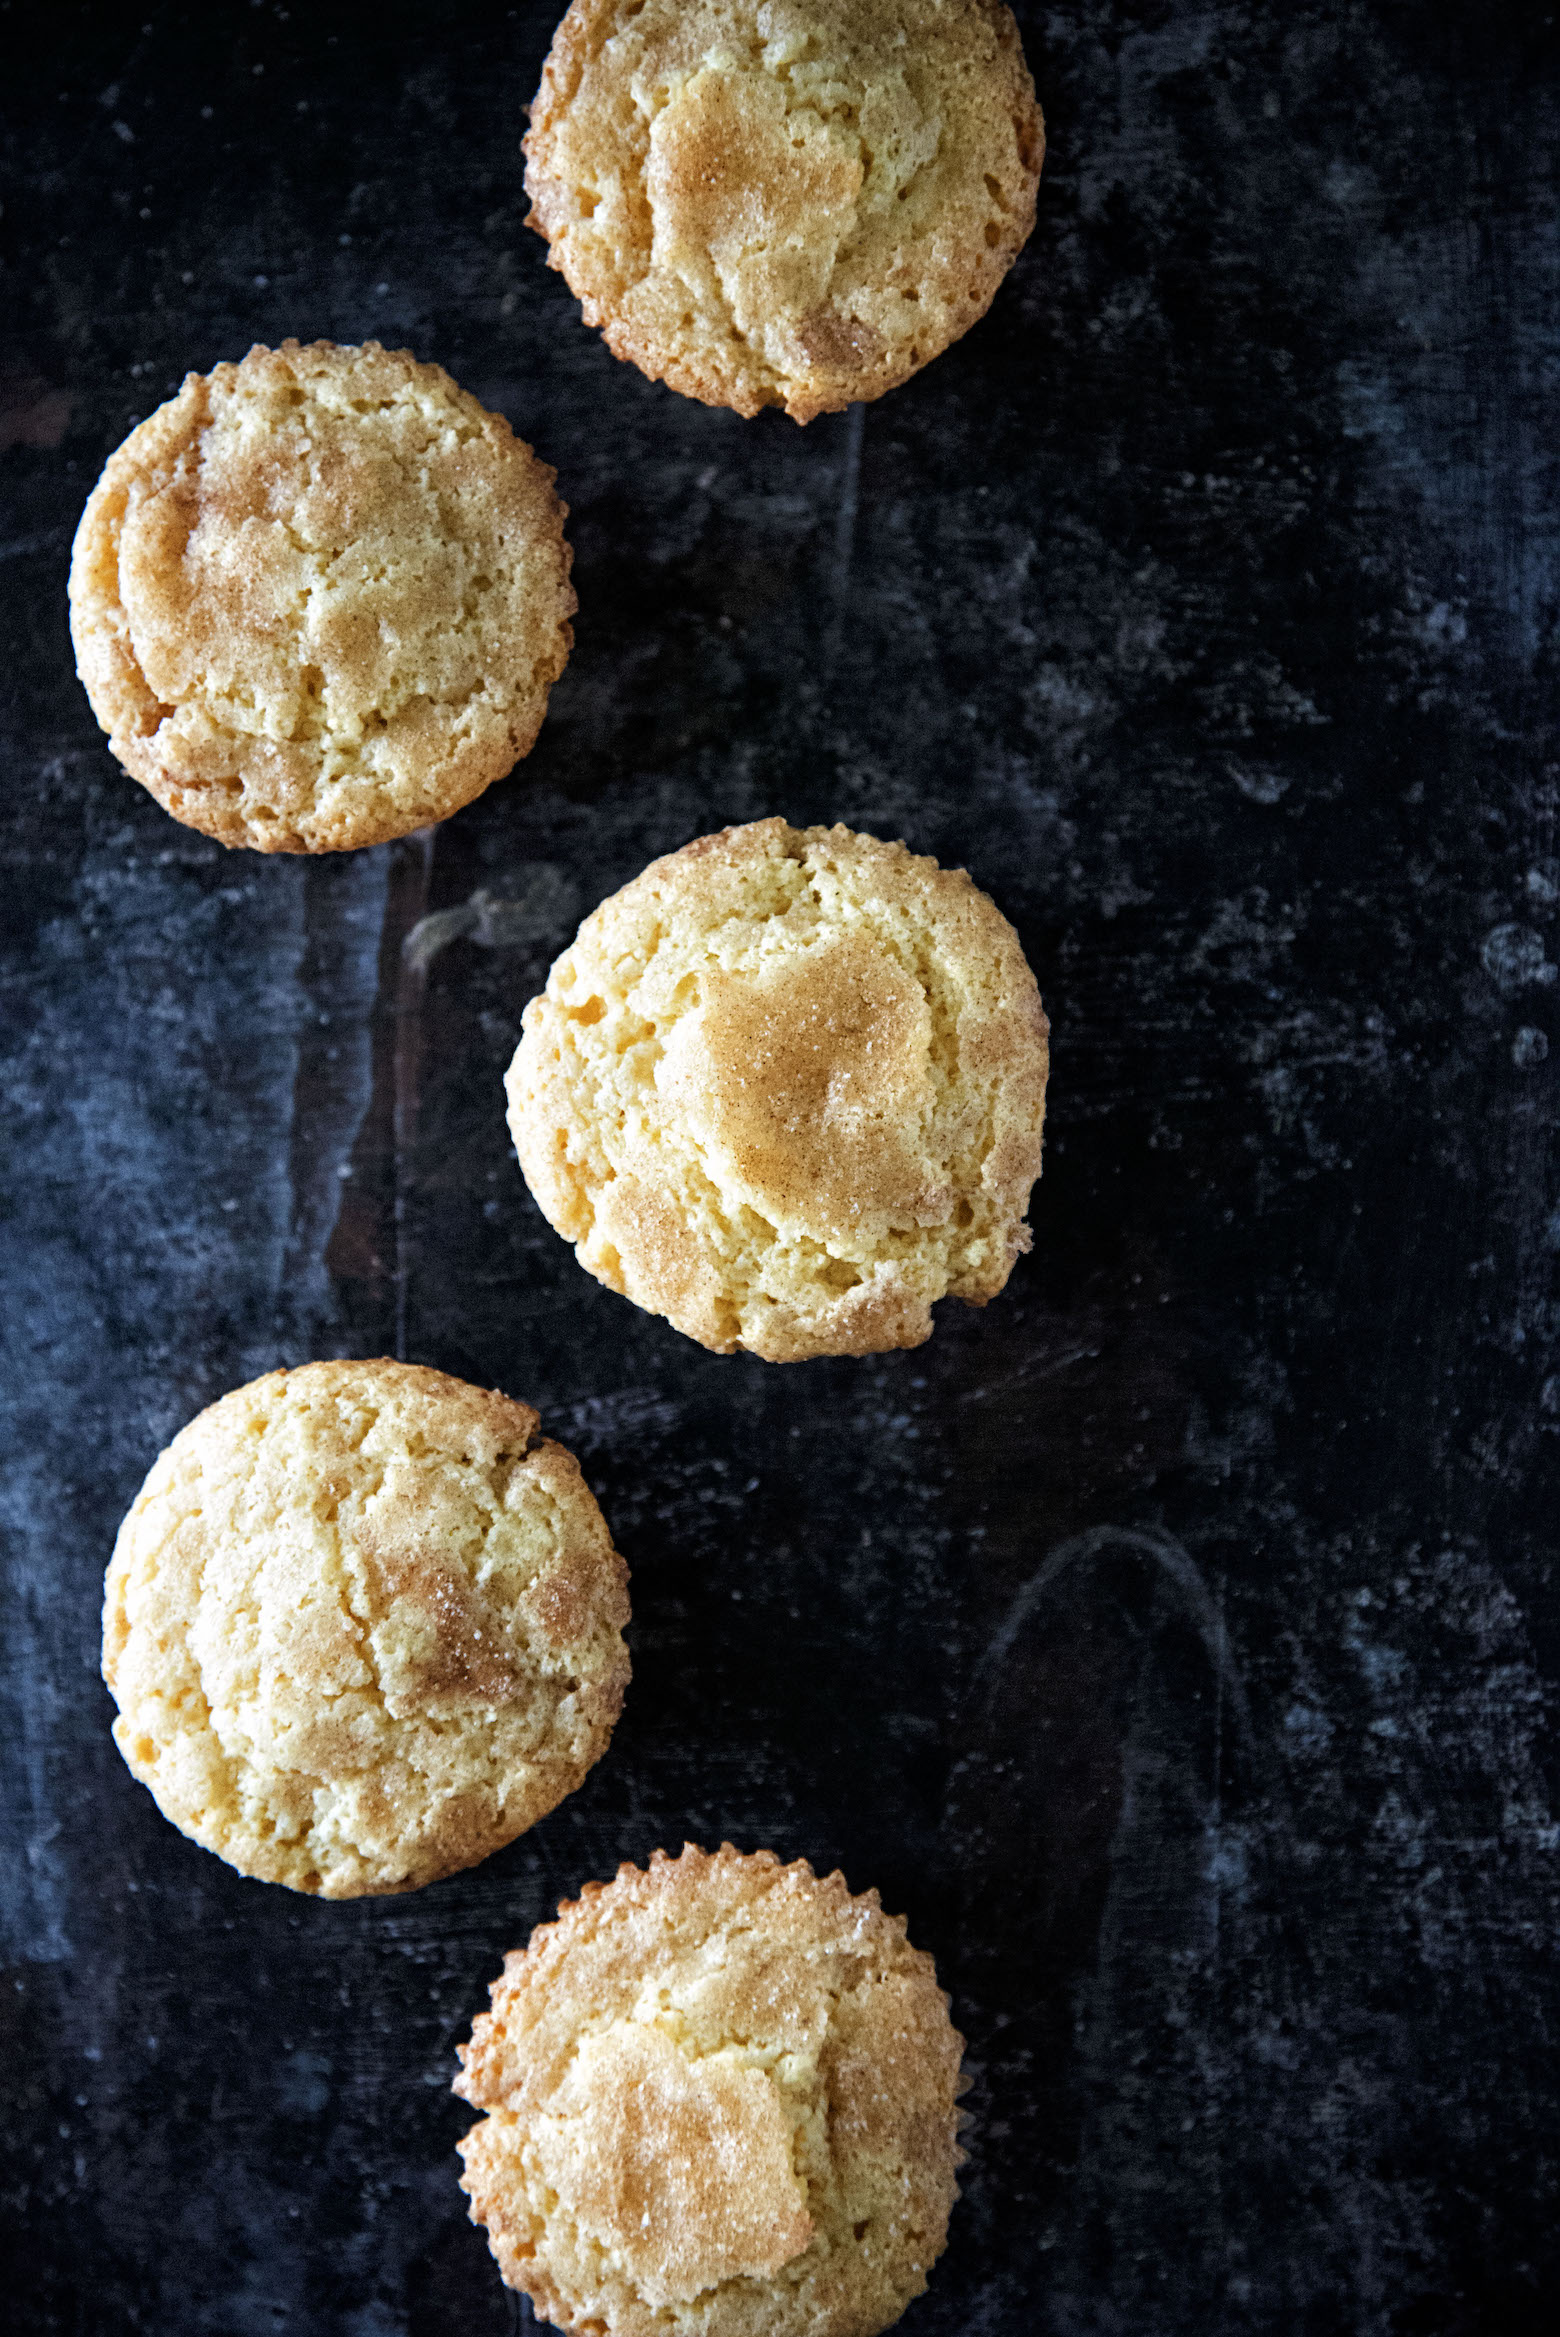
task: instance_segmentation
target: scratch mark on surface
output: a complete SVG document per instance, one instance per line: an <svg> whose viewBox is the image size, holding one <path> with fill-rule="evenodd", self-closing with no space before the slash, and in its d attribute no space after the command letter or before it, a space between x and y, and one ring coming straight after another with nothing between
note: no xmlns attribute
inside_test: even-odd
<svg viewBox="0 0 1560 2337"><path fill-rule="evenodd" d="M1249 1728L1243 1685L1236 1671L1221 1611L1190 1556L1171 1537L1153 1532L1107 1526L1091 1529L1058 1545L1017 1593L988 1648L988 1669L995 1670L1009 1657L1022 1629L1065 1574L1108 1553L1123 1552L1141 1557L1169 1577L1181 1594L1187 1612L1205 1646L1219 1684L1220 1735L1226 1694L1243 1735Z"/></svg>
<svg viewBox="0 0 1560 2337"><path fill-rule="evenodd" d="M444 948L457 939L467 938L483 949L519 948L530 942L555 938L560 946L577 917L580 897L577 883L554 862L539 862L494 886L477 888L466 901L419 917L402 944L403 962L423 974Z"/></svg>

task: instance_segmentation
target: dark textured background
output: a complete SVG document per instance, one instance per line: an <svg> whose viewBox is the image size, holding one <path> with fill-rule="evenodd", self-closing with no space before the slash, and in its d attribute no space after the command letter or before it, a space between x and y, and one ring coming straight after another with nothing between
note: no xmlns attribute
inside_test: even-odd
<svg viewBox="0 0 1560 2337"><path fill-rule="evenodd" d="M0 2022L10 2327L82 2337L481 2337L523 2327L455 2190L453 2056L503 1952L585 1880L686 1836L805 1855L907 1910L970 2036L974 2151L948 2254L904 2326L921 2337L1528 2332L1560 2298L1556 1502L1556 908L1560 73L1544 9L1407 0L1087 0L1019 10L1053 139L1035 236L986 323L891 399L808 428L703 411L611 360L526 232L517 143L556 9L164 7L108 13L0 0L4 135L0 573L4 865L3 1965ZM708 1356L587 1280L526 1198L504 1135L499 1081L523 1004L582 912L656 853L728 820L840 818L966 865L1019 926L1055 1023L1051 1131L1033 1255L984 1315L952 1306L918 1353L782 1369ZM118 1762L97 1667L98 1588L116 1524L160 1444L208 1399L280 1361L391 1350L511 1390L579 1452L634 1570L636 1681L612 1752L567 1806L478 1872L401 1901L319 1905L242 1880L173 1832ZM111 762L72 674L63 585L78 508L106 452L183 374L284 334L377 337L440 360L558 465L577 555L578 647L530 763L427 839L317 864L226 853L169 821Z"/></svg>

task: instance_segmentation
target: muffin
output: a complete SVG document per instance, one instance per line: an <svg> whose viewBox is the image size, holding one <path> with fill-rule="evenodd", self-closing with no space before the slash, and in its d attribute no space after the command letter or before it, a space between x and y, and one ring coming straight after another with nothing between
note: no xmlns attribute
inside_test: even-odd
<svg viewBox="0 0 1560 2337"><path fill-rule="evenodd" d="M454 2090L488 2114L461 2141L465 2188L505 2280L556 2325L608 2337L872 2337L900 2316L943 2248L955 2184L961 2046L930 1957L909 1946L903 1920L883 1915L876 1892L853 1898L838 1872L820 1881L804 1861L785 1867L768 1851L742 1857L727 1843L713 1856L691 1846L587 1889L507 1961L472 2034Z"/></svg>
<svg viewBox="0 0 1560 2337"><path fill-rule="evenodd" d="M1043 122L1012 15L998 0L574 0L551 45L525 143L531 223L613 353L688 396L747 415L780 405L799 423L894 388L966 332L984 313L1032 228L1044 145Z"/></svg>
<svg viewBox="0 0 1560 2337"><path fill-rule="evenodd" d="M102 1672L120 1710L112 1733L126 1761L176 1827L247 1875L332 1898L407 1890L476 1863L526 1830L574 1789L606 1748L628 1683L626 1570L571 1454L541 1438L531 1408L428 1369L383 1361L318 1363L269 1375L224 1397L189 1424L157 1460L121 1529L106 1579Z"/></svg>
<svg viewBox="0 0 1560 2337"><path fill-rule="evenodd" d="M70 577L71 623L80 675L115 758L177 818L228 844L285 852L338 851L388 840L447 817L509 771L532 746L572 643L570 561L552 470L439 368L381 348L288 342L187 380L111 457L79 522Z"/></svg>
<svg viewBox="0 0 1560 2337"><path fill-rule="evenodd" d="M1041 1163L1048 1025L1017 935L966 874L842 826L796 830L774 817L703 838L656 862L589 916L527 1010L507 1082L511 1131L531 1193L592 1275L718 1353L742 1349L775 1362L913 1346L930 1336L933 1303L950 1293L978 1306L1000 1291L1030 1238L1023 1218Z"/></svg>

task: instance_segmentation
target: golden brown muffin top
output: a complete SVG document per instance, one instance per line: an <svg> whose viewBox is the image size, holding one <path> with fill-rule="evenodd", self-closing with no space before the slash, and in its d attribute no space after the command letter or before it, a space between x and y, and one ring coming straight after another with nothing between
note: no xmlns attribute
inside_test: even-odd
<svg viewBox="0 0 1560 2337"><path fill-rule="evenodd" d="M909 1947L902 1919L884 1916L875 1893L853 1898L838 1873L820 1880L804 1861L785 1867L768 1851L742 1857L727 1843L714 1856L692 1847L588 1888L510 1957L474 2030L456 2091L490 2114L462 2142L474 2220L484 2223L504 2277L559 2326L636 2337L670 2329L714 2337L869 2337L899 2316L943 2246L955 2185L959 2039L929 1957Z"/></svg>
<svg viewBox="0 0 1560 2337"><path fill-rule="evenodd" d="M270 1375L220 1399L188 1425L158 1459L121 1529L105 1585L103 1671L119 1708L115 1743L173 1824L247 1874L332 1898L411 1888L473 1864L526 1830L577 1785L608 1743L628 1679L626 1570L571 1454L542 1438L532 1409L429 1369L384 1361L319 1363Z"/></svg>
<svg viewBox="0 0 1560 2337"><path fill-rule="evenodd" d="M532 744L571 644L570 556L551 470L438 367L378 347L285 343L187 380L110 458L79 525L71 572L72 626L80 673L115 756L174 816L230 844L287 852L338 850L383 841L449 815L510 769Z"/></svg>
<svg viewBox="0 0 1560 2337"><path fill-rule="evenodd" d="M1041 1161L1048 1027L1014 929L965 873L840 826L799 830L772 818L703 838L656 862L589 916L523 1017L523 1035L508 1076L510 1122L524 1173L537 1201L592 1274L709 1347L785 1360L914 1345L930 1335L932 1303L950 1293L978 1305L998 1292L1030 1238L1023 1218Z"/></svg>
<svg viewBox="0 0 1560 2337"><path fill-rule="evenodd" d="M981 317L1032 227L1044 142L1042 120L1011 13L996 0L574 0L553 39L525 144L533 220L584 310L617 354L687 395L749 415L778 404L800 422L899 384Z"/></svg>

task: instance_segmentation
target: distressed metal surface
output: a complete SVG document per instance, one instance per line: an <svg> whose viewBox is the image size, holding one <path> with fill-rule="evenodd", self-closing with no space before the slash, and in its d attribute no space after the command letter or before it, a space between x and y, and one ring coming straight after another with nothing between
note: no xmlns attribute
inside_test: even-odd
<svg viewBox="0 0 1560 2337"><path fill-rule="evenodd" d="M516 146L553 11L379 8L373 30L309 11L143 5L137 12L5 10L0 655L3 659L3 1653L0 2038L11 2325L28 2332L448 2337L521 2327L455 2191L452 2053L503 1953L583 1881L684 1837L769 1845L877 1885L937 1956L971 2046L973 2153L948 2255L905 2329L985 2337L1501 2333L1546 2327L1560 2288L1556 2042L1556 1064L1557 92L1553 20L1532 7L1159 0L1019 8L1053 136L1036 237L986 323L892 399L807 428L702 411L612 362L525 233ZM1055 1022L1052 1130L1032 1256L982 1316L952 1308L916 1354L780 1370L707 1356L585 1279L526 1198L504 1136L499 1082L523 1004L583 911L660 849L772 810L863 825L967 865L1020 927ZM160 1443L207 1399L280 1360L393 1350L513 1391L579 1452L634 1570L636 1682L613 1751L579 1795L504 1856L409 1900L326 1907L243 1881L171 1832L114 1754L95 1656L99 1583L117 1521ZM62 595L70 531L101 458L183 373L289 332L402 342L445 363L558 465L577 553L578 647L531 762L430 838L317 866L225 853L173 825L110 763L73 678Z"/></svg>

